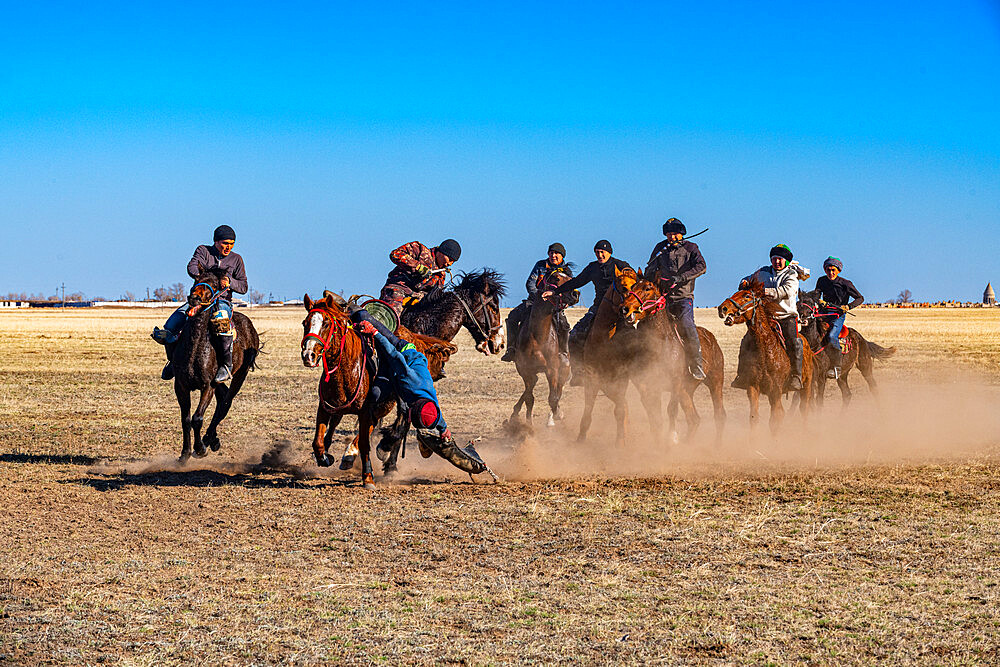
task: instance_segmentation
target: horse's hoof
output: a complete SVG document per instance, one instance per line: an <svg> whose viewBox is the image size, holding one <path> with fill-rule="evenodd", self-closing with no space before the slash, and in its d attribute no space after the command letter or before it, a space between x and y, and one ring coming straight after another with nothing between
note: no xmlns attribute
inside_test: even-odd
<svg viewBox="0 0 1000 667"><path fill-rule="evenodd" d="M339 466L340 470L349 470L353 468L355 463L356 455L346 455L342 457Z"/></svg>
<svg viewBox="0 0 1000 667"><path fill-rule="evenodd" d="M554 417L550 415L547 422L547 426L549 427L553 427L556 425Z"/></svg>
<svg viewBox="0 0 1000 667"><path fill-rule="evenodd" d="M178 463L182 465L187 463L190 457L190 453L182 453L178 459Z"/></svg>
<svg viewBox="0 0 1000 667"><path fill-rule="evenodd" d="M316 463L320 467L330 467L332 464L332 462L328 456L325 454L321 457L317 457Z"/></svg>
<svg viewBox="0 0 1000 667"><path fill-rule="evenodd" d="M204 458L207 454L207 450L203 447L194 449L193 456L196 458Z"/></svg>
<svg viewBox="0 0 1000 667"><path fill-rule="evenodd" d="M370 473L363 475L363 487L367 490L375 490L376 487L374 481L373 475Z"/></svg>
<svg viewBox="0 0 1000 667"><path fill-rule="evenodd" d="M398 472L398 468L396 464L392 463L393 464L387 464L383 466L383 476L390 476L395 474Z"/></svg>
<svg viewBox="0 0 1000 667"><path fill-rule="evenodd" d="M218 436L213 435L204 439L204 443L214 452L218 452L221 446L221 442Z"/></svg>

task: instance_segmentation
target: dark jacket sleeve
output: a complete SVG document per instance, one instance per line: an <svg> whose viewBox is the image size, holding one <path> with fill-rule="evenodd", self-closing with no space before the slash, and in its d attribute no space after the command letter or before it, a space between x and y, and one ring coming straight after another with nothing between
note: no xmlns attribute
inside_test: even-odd
<svg viewBox="0 0 1000 667"><path fill-rule="evenodd" d="M562 294L581 287L594 280L596 272L599 270L596 261L588 264L579 274L552 291L556 294Z"/></svg>
<svg viewBox="0 0 1000 667"><path fill-rule="evenodd" d="M536 262L526 281L526 288L530 297L536 297L538 294L538 280L544 273L546 262L543 260Z"/></svg>
<svg viewBox="0 0 1000 667"><path fill-rule="evenodd" d="M230 288L234 293L246 294L248 290L248 282L243 261L242 256L237 256L237 260L230 276Z"/></svg>
<svg viewBox="0 0 1000 667"><path fill-rule="evenodd" d="M853 309L865 302L864 298L854 285L853 282L845 279L848 294L852 299L849 304L849 307Z"/></svg>
<svg viewBox="0 0 1000 667"><path fill-rule="evenodd" d="M675 278L678 284L689 282L706 273L707 267L706 263L699 249L695 244L691 243L689 248L688 248L690 255L681 272Z"/></svg>
<svg viewBox="0 0 1000 667"><path fill-rule="evenodd" d="M193 279L197 279L201 273L202 268L207 268L214 264L205 245L199 245L194 252L192 257L187 266L187 273Z"/></svg>

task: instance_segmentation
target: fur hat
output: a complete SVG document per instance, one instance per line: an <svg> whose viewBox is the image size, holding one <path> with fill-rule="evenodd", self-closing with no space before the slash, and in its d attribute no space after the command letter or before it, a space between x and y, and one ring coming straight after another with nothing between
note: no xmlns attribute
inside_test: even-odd
<svg viewBox="0 0 1000 667"><path fill-rule="evenodd" d="M670 218L663 224L663 234L666 235L673 233L678 233L682 235L686 235L686 227L678 218Z"/></svg>
<svg viewBox="0 0 1000 667"><path fill-rule="evenodd" d="M613 249L609 241L605 240L600 240L594 245L594 250L603 250L609 253L613 253Z"/></svg>
<svg viewBox="0 0 1000 667"><path fill-rule="evenodd" d="M791 262L793 258L793 253L787 245L783 244L778 244L770 250L769 257L775 257L775 256L784 258L787 262Z"/></svg>
<svg viewBox="0 0 1000 667"><path fill-rule="evenodd" d="M823 263L824 271L827 267L832 266L836 267L839 271L843 271L843 263L841 259L836 257L830 256Z"/></svg>
<svg viewBox="0 0 1000 667"><path fill-rule="evenodd" d="M230 240L235 242L236 236L235 231L229 225L221 225L214 230L213 241L214 242Z"/></svg>
<svg viewBox="0 0 1000 667"><path fill-rule="evenodd" d="M458 261L461 255L461 246L455 239L446 239L437 246L437 250L446 256L454 262Z"/></svg>
<svg viewBox="0 0 1000 667"><path fill-rule="evenodd" d="M551 253L552 252L556 252L565 257L566 255L565 247L560 243L556 242L551 244L548 248L547 252Z"/></svg>

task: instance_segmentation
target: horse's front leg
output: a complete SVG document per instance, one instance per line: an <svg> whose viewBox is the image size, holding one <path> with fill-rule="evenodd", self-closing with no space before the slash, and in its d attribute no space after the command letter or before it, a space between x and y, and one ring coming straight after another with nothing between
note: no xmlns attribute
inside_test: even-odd
<svg viewBox="0 0 1000 667"><path fill-rule="evenodd" d="M314 456L318 466L325 467L329 467L332 463L327 454L327 444L329 439L327 434L332 432L341 419L340 415L332 415L328 412L320 405L317 410L316 423L313 445Z"/></svg>
<svg viewBox="0 0 1000 667"><path fill-rule="evenodd" d="M349 441L345 447L339 466L340 470L349 470L353 468L358 455L358 451L359 436L357 435ZM332 430L327 435L327 440L326 445L329 450L332 438Z"/></svg>
<svg viewBox="0 0 1000 667"><path fill-rule="evenodd" d="M662 400L660 389L653 389L650 383L645 383L637 386L642 403L646 411L652 437L655 442L661 442L663 435ZM675 432L671 427L671 440L675 441ZM673 400L670 401L672 406Z"/></svg>
<svg viewBox="0 0 1000 667"><path fill-rule="evenodd" d="M190 410L191 406L190 393L186 388L181 387L180 383L175 380L174 387L181 414L183 440L182 449L179 459L181 463L185 462L191 457L191 425Z"/></svg>
<svg viewBox="0 0 1000 667"><path fill-rule="evenodd" d="M549 390L548 397L548 401L550 409L550 414L547 425L551 427L555 425L556 420L562 420L562 414L559 403L560 404L562 389L562 384L560 381L560 365L557 361L556 364L549 363L549 367L546 370L546 376Z"/></svg>
<svg viewBox="0 0 1000 667"><path fill-rule="evenodd" d="M592 415L597 395L599 390L596 379L587 374L584 385L585 402L578 433L577 440L581 442L585 440L592 421Z"/></svg>
<svg viewBox="0 0 1000 667"><path fill-rule="evenodd" d="M362 465L362 482L365 489L374 490L375 488L373 473L373 468L370 456L370 437L374 426L368 411L363 410L359 416L358 437L358 443L359 455Z"/></svg>
<svg viewBox="0 0 1000 667"><path fill-rule="evenodd" d="M204 457L207 453L207 449L201 437L201 431L205 413L214 396L215 389L210 385L201 391L200 400L194 414L191 419L191 428L193 433L194 443L194 456L199 458Z"/></svg>
<svg viewBox="0 0 1000 667"><path fill-rule="evenodd" d="M620 448L624 448L627 435L627 428L628 414L627 403L625 394L628 386L627 383L618 383L612 390L612 396L609 396L614 403L614 413L616 420L616 447Z"/></svg>
<svg viewBox="0 0 1000 667"><path fill-rule="evenodd" d="M759 408L760 390L756 385L751 385L746 389L749 405L749 422L751 439L754 435L760 422Z"/></svg>
<svg viewBox="0 0 1000 667"><path fill-rule="evenodd" d="M778 390L768 394L770 406L770 415L769 422L771 433L775 435L780 431L784 416L784 408L782 400L782 395Z"/></svg>

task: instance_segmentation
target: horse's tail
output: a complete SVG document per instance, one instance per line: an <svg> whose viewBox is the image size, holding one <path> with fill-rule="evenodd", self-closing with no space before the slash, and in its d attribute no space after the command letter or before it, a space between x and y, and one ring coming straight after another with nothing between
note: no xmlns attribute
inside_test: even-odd
<svg viewBox="0 0 1000 667"><path fill-rule="evenodd" d="M264 353L264 342L258 335L258 345L255 347L247 348L244 352L244 357L249 360L248 367L249 372L259 369L258 359L260 354Z"/></svg>
<svg viewBox="0 0 1000 667"><path fill-rule="evenodd" d="M886 348L866 339L859 333L857 334L861 340L868 348L874 359L884 360L892 356L897 350L895 346Z"/></svg>

